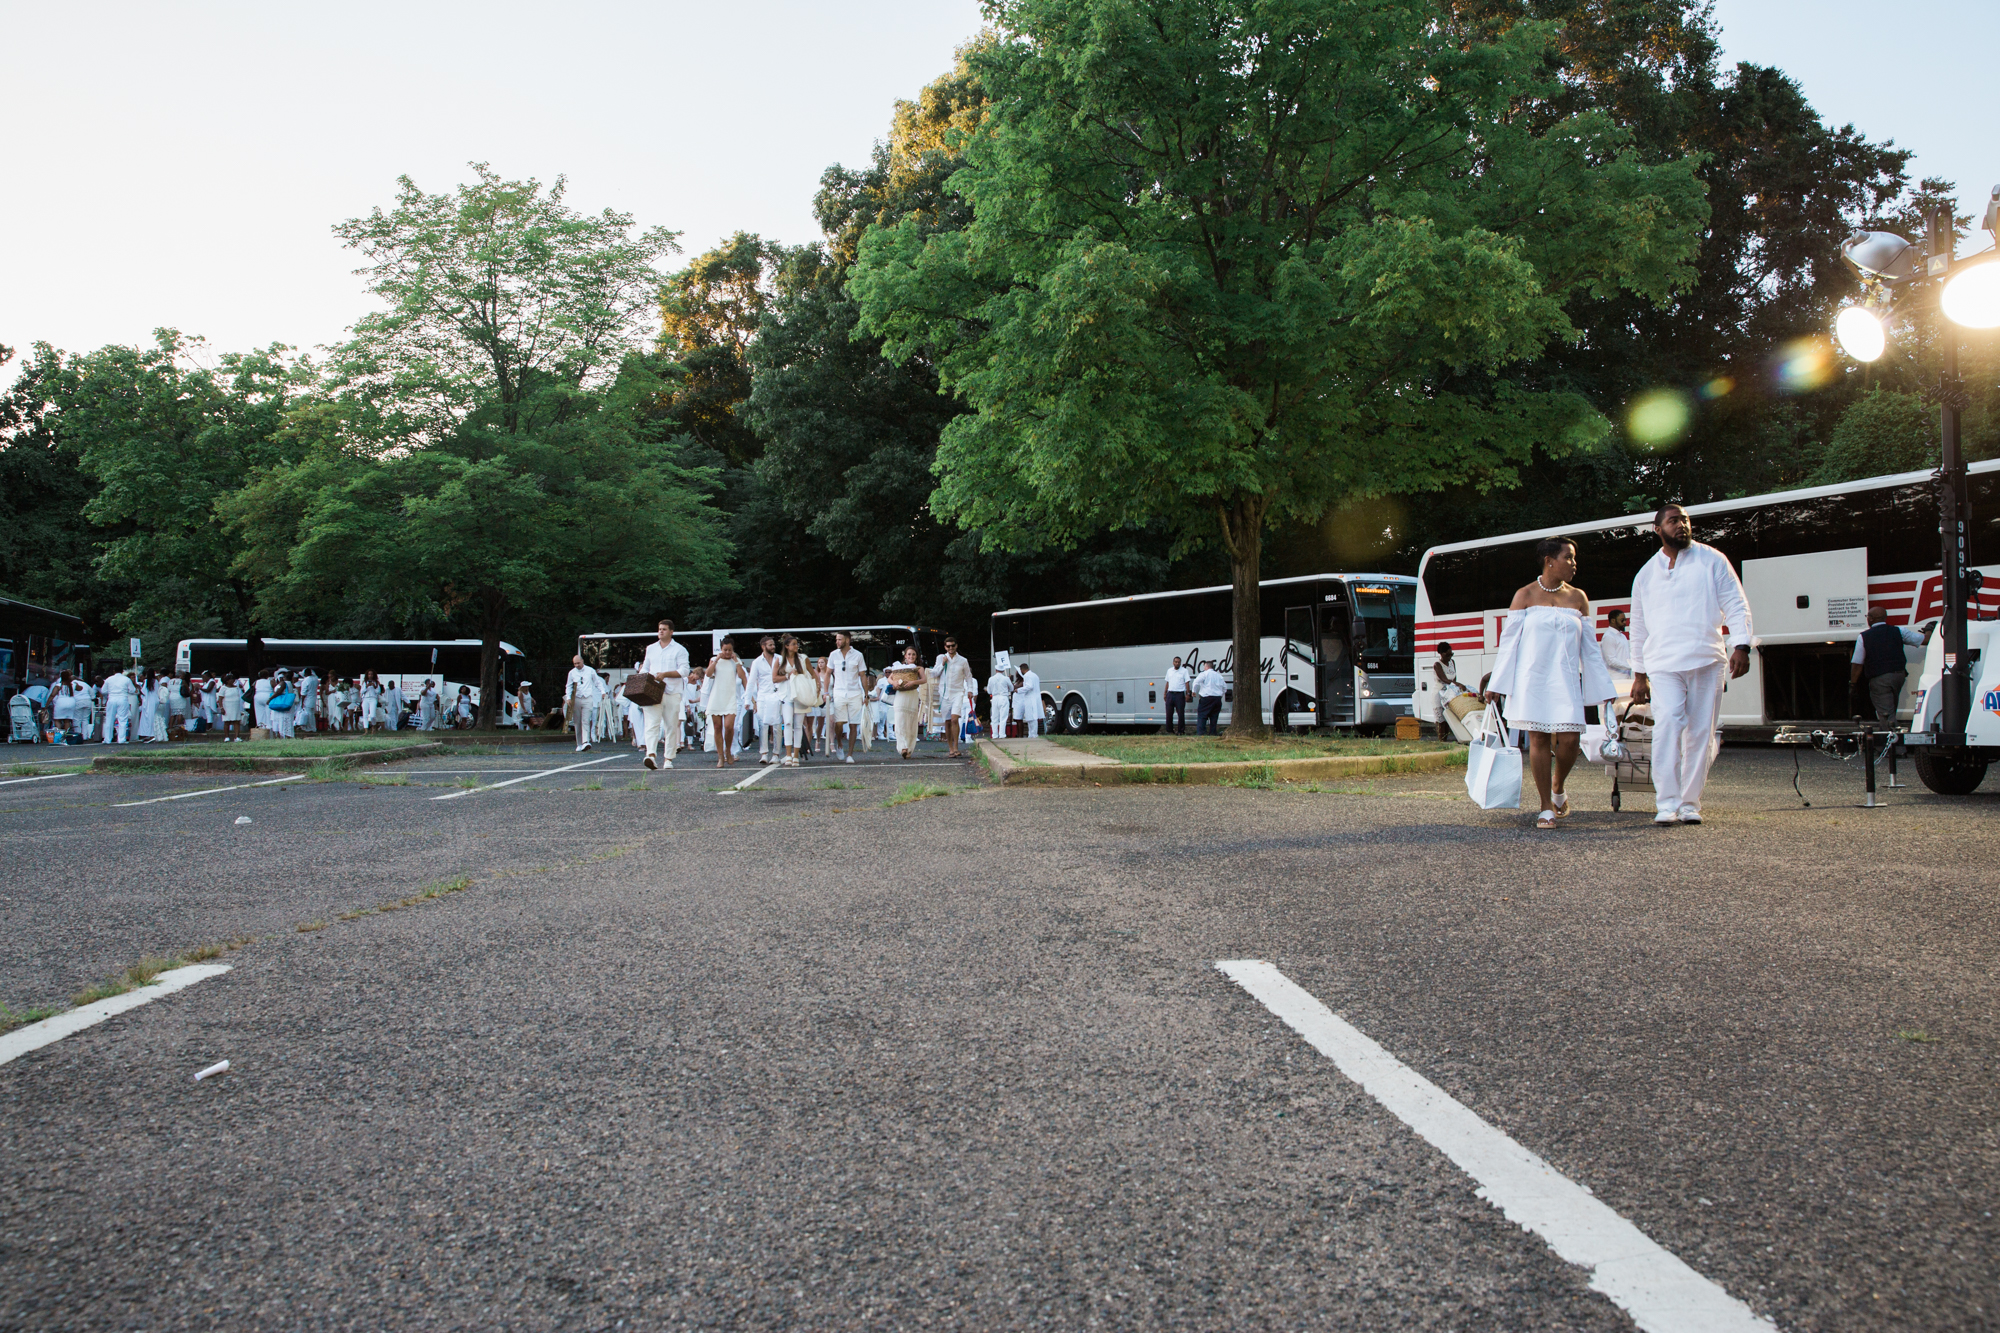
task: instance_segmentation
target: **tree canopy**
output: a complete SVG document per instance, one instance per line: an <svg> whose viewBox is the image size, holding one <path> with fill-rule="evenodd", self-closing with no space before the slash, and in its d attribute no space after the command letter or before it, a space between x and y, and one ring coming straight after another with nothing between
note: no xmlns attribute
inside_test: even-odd
<svg viewBox="0 0 2000 1333"><path fill-rule="evenodd" d="M1167 520L1185 545L1220 540L1235 577L1235 661L1256 670L1260 551L1267 521L1316 519L1343 498L1470 479L1504 484L1537 444L1561 449L1600 435L1604 423L1581 394L1495 382L1489 373L1576 334L1565 307L1573 293L1663 300L1687 280L1704 209L1690 162L1646 162L1604 112L1549 113L1548 27L1471 25L1427 0L1381 0L1365 10L1334 0L1156 0L1143 4L1017 0L994 6L1002 37L970 57L990 100L951 185L974 209L964 230L936 232L911 219L866 234L849 285L891 358L933 354L942 384L974 408L944 428L933 506L1001 548L1075 542L1091 531Z"/></svg>

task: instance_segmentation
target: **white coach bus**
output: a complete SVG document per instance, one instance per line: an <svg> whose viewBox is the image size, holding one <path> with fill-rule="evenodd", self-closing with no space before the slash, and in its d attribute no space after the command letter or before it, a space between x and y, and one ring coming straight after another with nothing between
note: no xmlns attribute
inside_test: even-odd
<svg viewBox="0 0 2000 1333"><path fill-rule="evenodd" d="M1806 489L1687 506L1697 540L1719 548L1739 571L1750 609L1757 646L1747 676L1727 684L1720 714L1723 727L1752 728L1850 719L1849 660L1870 606L1881 605L1893 624L1924 626L1943 614L1938 500L1932 473L1913 471ZM1576 583L1590 593L1600 636L1613 610L1629 610L1632 580L1659 547L1649 512L1430 548L1420 562L1415 635L1418 712L1427 719L1435 713L1437 647L1449 642L1458 661L1458 681L1470 690L1492 669L1512 594L1540 572L1534 543L1552 535L1576 539L1580 568ZM1968 603L1972 619L1994 619L2000 605L2000 459L1969 465L1971 564L1987 575L1984 589ZM1908 719L1924 651L1912 648L1913 668L1899 709Z"/></svg>
<svg viewBox="0 0 2000 1333"><path fill-rule="evenodd" d="M1044 714L1053 730L1080 732L1090 725L1159 725L1165 723L1164 675L1176 655L1191 666L1213 659L1231 686L1221 713L1226 724L1234 711L1240 677L1233 660L1230 587L1223 586L1000 611L991 618L991 648L1032 666L1042 681ZM1416 581L1404 575L1327 573L1261 583L1260 713L1274 727L1317 726L1376 730L1411 712ZM1190 698L1187 711L1192 726L1196 704Z"/></svg>

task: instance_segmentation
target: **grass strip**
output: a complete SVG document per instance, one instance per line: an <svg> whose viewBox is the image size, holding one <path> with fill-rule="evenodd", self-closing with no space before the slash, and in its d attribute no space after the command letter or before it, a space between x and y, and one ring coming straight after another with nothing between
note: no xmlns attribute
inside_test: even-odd
<svg viewBox="0 0 2000 1333"><path fill-rule="evenodd" d="M1433 751L1440 747L1435 740L1398 740L1388 737L1273 736L1262 741L1247 741L1226 736L1130 735L1093 734L1085 737L1051 736L1046 738L1061 747L1135 765L1176 765L1225 762L1261 762L1343 756L1374 756Z"/></svg>
<svg viewBox="0 0 2000 1333"><path fill-rule="evenodd" d="M254 937L242 936L227 941L195 947L177 955L146 957L121 972L81 990L67 1004L14 1010L0 1003L0 1032L55 1016L69 1009L133 991L156 980L161 973L189 964L206 961L236 950L252 942Z"/></svg>
<svg viewBox="0 0 2000 1333"><path fill-rule="evenodd" d="M433 738L420 734L412 736L378 735L363 737L192 743L159 752L161 758L303 758L335 756L408 747L432 743Z"/></svg>

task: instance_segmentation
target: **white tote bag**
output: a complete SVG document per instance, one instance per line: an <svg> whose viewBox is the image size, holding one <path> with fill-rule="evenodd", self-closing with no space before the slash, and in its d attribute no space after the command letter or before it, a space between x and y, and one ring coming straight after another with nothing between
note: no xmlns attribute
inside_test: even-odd
<svg viewBox="0 0 2000 1333"><path fill-rule="evenodd" d="M1486 710L1469 746L1466 785L1469 795L1481 809L1519 809L1523 776L1522 761L1519 751L1508 745L1499 707L1493 704Z"/></svg>

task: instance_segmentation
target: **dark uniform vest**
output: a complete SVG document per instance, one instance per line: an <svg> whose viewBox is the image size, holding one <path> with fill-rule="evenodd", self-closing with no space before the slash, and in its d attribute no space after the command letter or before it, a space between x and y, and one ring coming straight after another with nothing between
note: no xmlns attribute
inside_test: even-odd
<svg viewBox="0 0 2000 1333"><path fill-rule="evenodd" d="M1907 674L1907 665L1902 637L1899 628L1885 621L1871 626L1860 637L1864 648L1863 674L1866 679L1895 674Z"/></svg>

